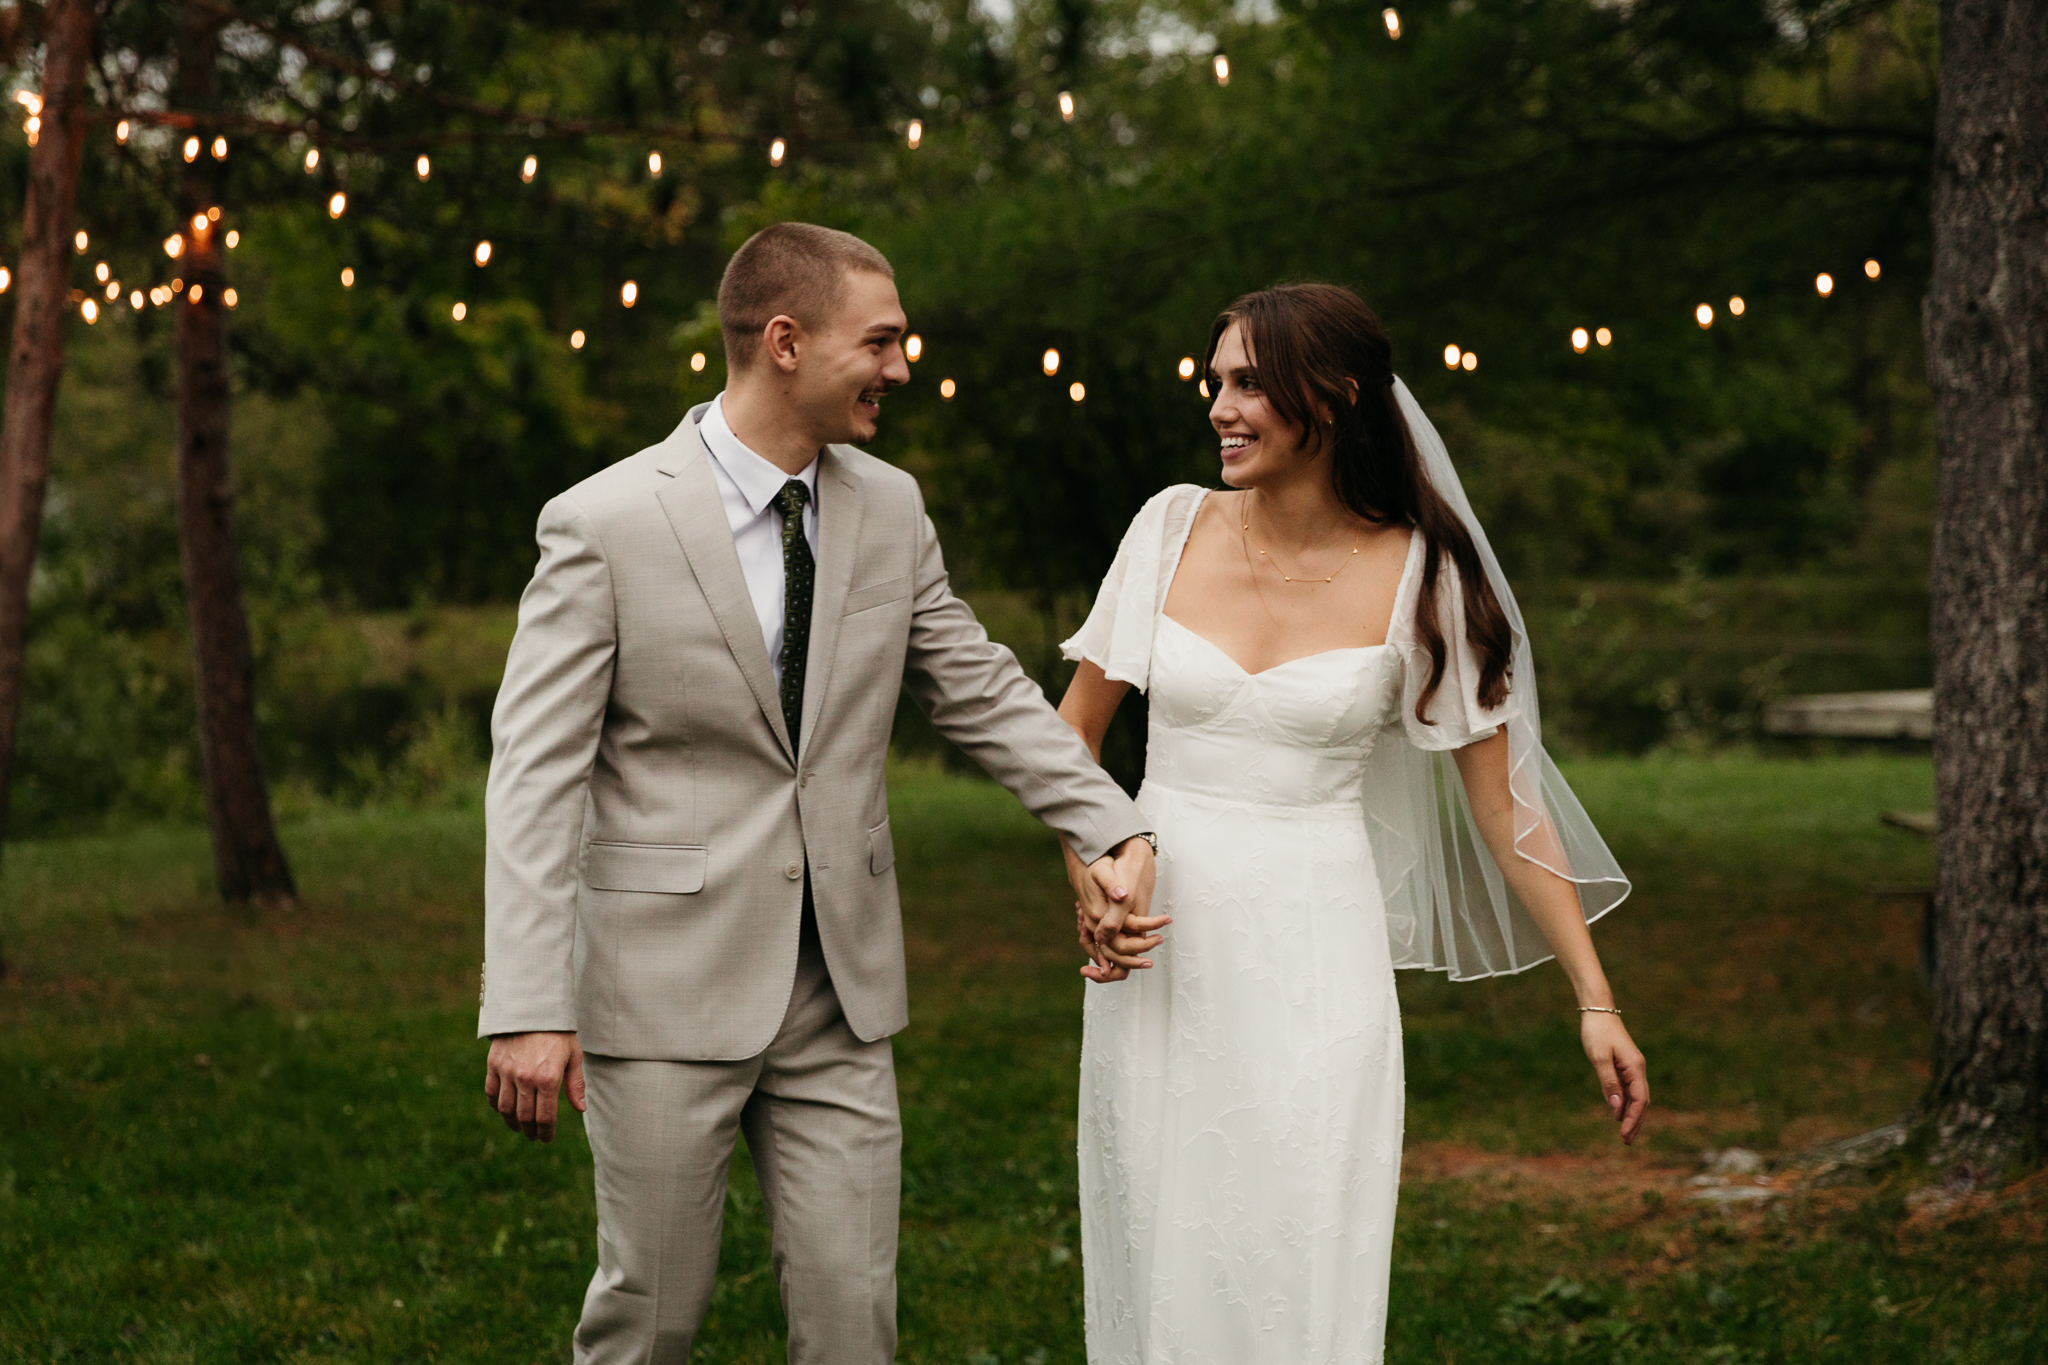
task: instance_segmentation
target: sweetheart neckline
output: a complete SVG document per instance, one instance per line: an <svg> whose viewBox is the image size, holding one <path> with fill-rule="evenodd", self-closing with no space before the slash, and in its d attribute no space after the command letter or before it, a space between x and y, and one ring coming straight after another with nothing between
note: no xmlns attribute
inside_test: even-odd
<svg viewBox="0 0 2048 1365"><path fill-rule="evenodd" d="M1162 611L1158 618L1176 626L1185 634L1208 648L1226 662L1241 675L1248 679L1257 678L1298 663L1344 654L1365 653L1393 648L1388 642L1370 646L1346 647L1322 651L1296 657L1257 671L1247 669L1219 645Z"/></svg>

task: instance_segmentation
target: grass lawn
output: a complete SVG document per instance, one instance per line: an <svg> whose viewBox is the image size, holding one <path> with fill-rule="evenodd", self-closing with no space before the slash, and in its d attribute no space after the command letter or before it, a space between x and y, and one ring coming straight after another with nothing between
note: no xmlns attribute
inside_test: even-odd
<svg viewBox="0 0 2048 1365"><path fill-rule="evenodd" d="M0 1077L18 1098L0 1142L0 1359L30 1361L562 1360L595 1252L588 1147L575 1121L553 1147L528 1146L485 1112L473 1012L480 952L481 815L474 808L319 815L286 831L306 902L289 916L223 909L211 896L204 832L180 828L14 847L5 858ZM1873 898L1871 884L1928 881L1930 848L1877 822L1879 810L1931 805L1931 766L1921 758L1862 757L1793 762L1742 758L1575 763L1568 771L1638 888L1596 932L1658 1093L1647 1142L1620 1150L1578 1052L1570 997L1555 968L1472 986L1403 976L1411 1100L1388 1359L1404 1362L2008 1362L2048 1358L2048 1183L1942 1204L1912 1200L1910 1174L1723 1211L1691 1200L1700 1149L1736 1143L1779 1154L1890 1121L1925 1080L1926 1002L1915 973L1916 906ZM910 935L913 1024L896 1040L907 1124L900 1354L905 1361L1031 1365L1082 1360L1073 1118L1081 991L1069 907L1049 838L996 787L914 769L897 774L892 805ZM723 1270L699 1360L780 1361L780 1321L759 1196L742 1160L729 1197Z"/></svg>

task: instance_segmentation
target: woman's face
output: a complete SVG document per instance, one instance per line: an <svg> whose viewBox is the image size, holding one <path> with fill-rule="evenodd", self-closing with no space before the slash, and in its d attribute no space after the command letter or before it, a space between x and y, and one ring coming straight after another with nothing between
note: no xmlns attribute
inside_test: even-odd
<svg viewBox="0 0 2048 1365"><path fill-rule="evenodd" d="M1242 326L1233 321L1219 340L1208 379L1213 397L1209 418L1221 441L1222 481L1232 488L1248 488L1296 473L1309 456L1302 448L1303 432L1272 409L1249 355Z"/></svg>

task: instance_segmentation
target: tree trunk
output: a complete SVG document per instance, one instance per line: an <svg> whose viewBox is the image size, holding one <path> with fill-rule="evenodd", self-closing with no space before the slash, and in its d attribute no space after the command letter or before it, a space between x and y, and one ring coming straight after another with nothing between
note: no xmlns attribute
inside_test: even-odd
<svg viewBox="0 0 2048 1365"><path fill-rule="evenodd" d="M176 303L178 506L182 566L195 661L195 687L208 817L219 891L225 900L287 905L295 896L294 883L274 826L257 737L254 660L241 588L229 450L230 384L222 243L226 225L206 217L217 204L214 161L203 152L183 172L180 187L183 297ZM211 103L217 25L199 6L189 6L179 54L180 104L201 111Z"/></svg>
<svg viewBox="0 0 2048 1365"><path fill-rule="evenodd" d="M1938 847L1935 989L1936 1059L1927 1105L1935 1162L1969 1179L1990 1179L2017 1163L2039 1161L2048 1135L2048 0L1947 0L1941 13L1941 68L1933 204L1934 270L1924 320L1937 423L1938 483L1931 595L1935 674Z"/></svg>
<svg viewBox="0 0 2048 1365"><path fill-rule="evenodd" d="M4 838L20 708L30 587L47 485L54 406L63 363L64 314L73 249L72 214L85 130L84 77L91 55L94 16L90 0L53 0L46 15L43 108L26 191L22 247L15 284L16 310L0 440L0 838Z"/></svg>

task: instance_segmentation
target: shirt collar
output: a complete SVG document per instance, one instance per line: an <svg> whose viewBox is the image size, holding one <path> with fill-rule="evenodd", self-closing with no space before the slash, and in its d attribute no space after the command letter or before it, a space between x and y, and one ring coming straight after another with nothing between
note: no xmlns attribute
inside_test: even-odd
<svg viewBox="0 0 2048 1365"><path fill-rule="evenodd" d="M700 434L709 452L730 479L753 514L759 516L770 505L790 478L795 477L806 485L812 506L816 505L819 462L815 457L798 475L791 476L749 447L733 433L723 414L722 393L710 403L700 422Z"/></svg>

